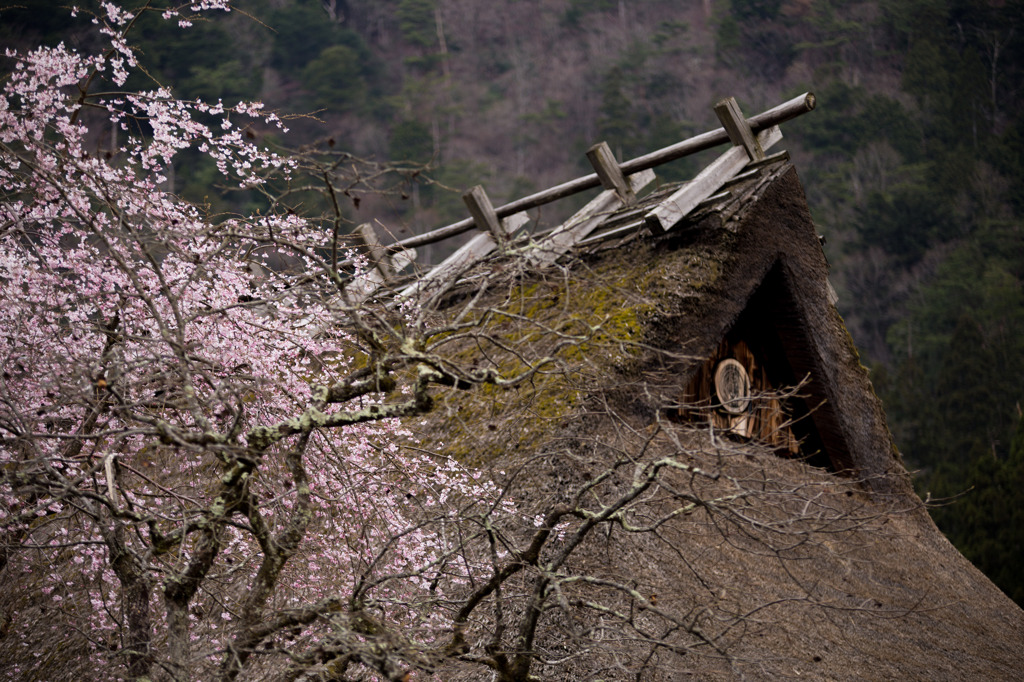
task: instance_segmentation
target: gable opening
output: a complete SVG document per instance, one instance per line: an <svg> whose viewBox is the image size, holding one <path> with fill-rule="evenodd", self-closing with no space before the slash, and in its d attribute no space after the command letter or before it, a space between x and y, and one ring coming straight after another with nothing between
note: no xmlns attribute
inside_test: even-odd
<svg viewBox="0 0 1024 682"><path fill-rule="evenodd" d="M804 459L812 465L838 471L848 468L848 456L817 367L809 333L791 294L781 267L776 264L749 300L743 312L715 349L695 371L684 391L682 407L676 417L686 421L710 425L730 438L755 441L770 446L779 456Z"/></svg>

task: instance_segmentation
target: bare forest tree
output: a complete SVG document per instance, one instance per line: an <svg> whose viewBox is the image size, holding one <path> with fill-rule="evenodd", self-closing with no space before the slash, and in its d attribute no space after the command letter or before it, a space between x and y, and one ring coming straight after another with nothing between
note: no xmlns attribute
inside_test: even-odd
<svg viewBox="0 0 1024 682"><path fill-rule="evenodd" d="M131 90L124 86L141 68L130 45L131 29L142 12L104 3L95 21L106 48L86 55L61 45L16 55L0 101L0 467L1 674L8 679L230 680L235 679L548 679L570 677L584 662L611 678L656 678L672 658L701 652L728 663L730 644L766 605L737 595L732 610L711 610L654 592L600 558L618 537L641 538L649 559L684 556L688 540L672 523L685 517L743 551L784 561L840 531L870 523L871 515L822 494L848 484L825 479L794 485L763 479L730 441L710 440L664 418L640 429L613 402L593 403L590 415L616 425L614 439L560 436L506 473L431 442L418 445L409 420L463 400L500 404L522 387L557 378L582 391L588 377L580 353L611 354L619 342L604 338L601 319L560 328L533 320L515 302L518 272L478 269L471 290L456 289L457 276L418 296L363 298L357 284L371 275L369 262L349 247L343 202L385 189L397 172L330 151L287 154L260 147L257 137L284 124L257 104L222 105L177 100L167 89ZM178 156L188 150L214 160L226 181L262 197L262 209L247 215L213 216L161 189ZM197 13L231 9L220 0L160 12L186 29ZM113 155L95 150L112 126L120 131ZM716 577L694 569L692 577L716 596ZM810 587L795 592L812 604L819 598Z"/></svg>

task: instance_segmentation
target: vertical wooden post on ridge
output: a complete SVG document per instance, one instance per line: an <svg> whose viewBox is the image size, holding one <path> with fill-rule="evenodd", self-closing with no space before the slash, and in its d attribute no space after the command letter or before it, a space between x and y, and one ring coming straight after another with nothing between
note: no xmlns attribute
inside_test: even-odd
<svg viewBox="0 0 1024 682"><path fill-rule="evenodd" d="M393 280L394 276L386 250L382 245L376 232L371 223L363 223L357 227L355 231L366 248L369 256L373 264L380 273L386 283Z"/></svg>
<svg viewBox="0 0 1024 682"><path fill-rule="evenodd" d="M743 147L746 151L750 161L757 161L765 158L764 150L754 134L751 127L742 113L735 98L731 97L719 101L715 106L714 110L734 145Z"/></svg>
<svg viewBox="0 0 1024 682"><path fill-rule="evenodd" d="M592 146L586 153L588 159L595 170L605 190L614 190L624 205L629 206L636 202L635 193L626 179L607 142L602 141Z"/></svg>
<svg viewBox="0 0 1024 682"><path fill-rule="evenodd" d="M463 199L478 229L489 231L497 244L501 245L506 241L507 235L505 229L497 215L489 198L481 185L476 185L463 195Z"/></svg>

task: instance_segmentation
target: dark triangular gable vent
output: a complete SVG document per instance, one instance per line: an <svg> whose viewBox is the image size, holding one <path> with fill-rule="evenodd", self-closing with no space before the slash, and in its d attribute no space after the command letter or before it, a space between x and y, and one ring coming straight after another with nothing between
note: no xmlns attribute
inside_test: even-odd
<svg viewBox="0 0 1024 682"><path fill-rule="evenodd" d="M689 406L685 417L706 422L709 418L715 427L738 438L747 438L768 444L781 455L806 458L811 464L839 471L852 469L849 452L832 406L827 399L825 380L816 360L805 317L800 314L781 264L776 264L761 283L732 327L714 350L697 369L687 387L684 403ZM738 377L740 368L746 373L746 378Z"/></svg>

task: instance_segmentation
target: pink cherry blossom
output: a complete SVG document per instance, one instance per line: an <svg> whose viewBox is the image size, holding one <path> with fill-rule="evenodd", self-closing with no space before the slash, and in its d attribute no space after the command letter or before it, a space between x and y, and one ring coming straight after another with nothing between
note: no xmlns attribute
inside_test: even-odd
<svg viewBox="0 0 1024 682"><path fill-rule="evenodd" d="M476 578L484 566L467 558L450 562L459 539L445 529L468 510L497 504L500 496L492 483L447 458L399 450L394 442L409 435L397 419L370 419L335 428L303 429L303 421L382 404L383 393L362 392L353 404L325 405L316 388L342 381L358 368L360 339L341 320L346 313L331 269L318 254L325 239L318 223L284 211L217 219L162 189L169 169L186 149L207 154L228 182L250 188L296 173L296 160L253 144L242 132L248 124L284 131L281 120L258 103L225 104L177 100L168 89L92 94L89 86L99 76L122 88L138 63L129 38L136 11L105 1L94 19L107 43L99 54L82 54L64 45L11 55L17 62L0 95L0 466L7 474L0 483L0 531L14 550L4 569L27 591L15 619L41 619L24 641L27 652L41 635L78 638L87 665L137 677L170 661L197 677L230 663L242 627L304 609L323 608L324 617L292 645L297 651L329 632L330 599L354 599L429 639L432 626L415 605ZM161 12L165 19L189 25L180 12L231 11L224 0L206 0ZM94 151L99 132L120 129L119 147L106 157ZM255 603L250 599L268 570L278 571L272 588ZM7 679L19 679L34 662L20 655ZM34 615L31 594L50 597L45 616ZM283 425L292 430L287 437L267 438ZM285 635L268 633L271 644Z"/></svg>

